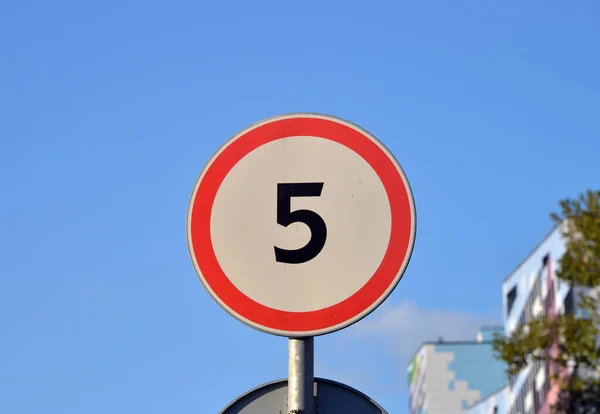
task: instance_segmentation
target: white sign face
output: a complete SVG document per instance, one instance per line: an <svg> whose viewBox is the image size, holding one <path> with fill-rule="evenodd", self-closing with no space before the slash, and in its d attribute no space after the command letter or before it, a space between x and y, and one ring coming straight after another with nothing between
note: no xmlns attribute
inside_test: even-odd
<svg viewBox="0 0 600 414"><path fill-rule="evenodd" d="M403 172L391 154L371 135L354 125L336 118L312 114L293 114L270 119L251 126L234 137L208 162L195 187L188 212L188 243L192 260L201 280L213 298L235 317L253 327L269 333L293 337L319 335L343 328L361 319L382 303L399 281L410 257L415 237L415 211L411 192Z"/></svg>

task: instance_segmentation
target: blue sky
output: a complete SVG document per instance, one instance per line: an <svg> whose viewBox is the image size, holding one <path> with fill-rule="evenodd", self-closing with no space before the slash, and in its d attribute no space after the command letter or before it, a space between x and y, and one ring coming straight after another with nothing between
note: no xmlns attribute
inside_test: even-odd
<svg viewBox="0 0 600 414"><path fill-rule="evenodd" d="M190 263L185 241L185 212L194 181L207 159L233 133L262 118L293 111L324 112L348 119L375 133L395 154L413 185L419 225L414 255L402 282L384 305L355 327L316 340L316 373L360 388L394 414L407 412L405 363L421 341L442 336L453 339L474 337L478 324L501 321L501 281L552 226L549 216L560 199L598 186L600 175L600 5L597 1L407 2L399 1L209 2L187 1L2 1L0 9L0 411L16 414L142 413L216 413L235 397L258 384L286 376L286 339L255 332L225 314L204 290Z"/></svg>

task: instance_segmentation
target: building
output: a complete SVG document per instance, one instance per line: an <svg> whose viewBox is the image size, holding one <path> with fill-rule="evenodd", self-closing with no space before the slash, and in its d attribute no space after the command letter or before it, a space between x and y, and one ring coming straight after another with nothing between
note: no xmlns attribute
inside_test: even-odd
<svg viewBox="0 0 600 414"><path fill-rule="evenodd" d="M506 384L505 365L494 357L492 343L494 335L503 335L504 329L501 327L481 328L475 341L442 341L425 343L419 348L408 369L410 392L410 414L450 414L467 413L469 407L484 397L492 394Z"/></svg>
<svg viewBox="0 0 600 414"><path fill-rule="evenodd" d="M500 389L478 401L469 408L468 414L504 414L508 412L509 395L510 395L508 384Z"/></svg>
<svg viewBox="0 0 600 414"><path fill-rule="evenodd" d="M554 228L511 274L502 282L505 333L508 337L521 325L529 322L534 318L544 314L552 317L560 313L574 311L574 296L567 285L557 279L556 272L558 261L565 251L566 247L561 231L561 226ZM553 367L549 363L535 362L508 381L508 402L505 413L514 414L547 414L557 397L558 386L550 383Z"/></svg>
<svg viewBox="0 0 600 414"><path fill-rule="evenodd" d="M564 283L557 278L556 273L560 259L565 252L566 246L561 230L561 226L557 226L548 234L502 283L504 328L506 336L510 336L520 326L542 315L553 317L562 313L577 312L576 294ZM525 368L517 375L508 379L506 386L472 405L469 410L469 414L548 414L558 395L558 385L552 383L551 378L556 372L551 363L535 362ZM560 373L564 378L567 373ZM548 352L554 352L551 348Z"/></svg>
<svg viewBox="0 0 600 414"><path fill-rule="evenodd" d="M430 413L509 414L548 414L558 395L559 387L550 380L557 371L553 364L535 361L512 378L506 378L506 366L493 355L491 339L494 333L498 333L498 329L482 329L475 342L430 342L422 345L409 367L410 405L411 414ZM500 331L507 336L512 335L518 327L542 315L553 317L562 313L578 312L577 299L578 294L557 278L556 273L560 259L566 251L566 244L562 234L562 226L556 226L508 276L502 283L504 327ZM559 372L564 381L569 373Z"/></svg>

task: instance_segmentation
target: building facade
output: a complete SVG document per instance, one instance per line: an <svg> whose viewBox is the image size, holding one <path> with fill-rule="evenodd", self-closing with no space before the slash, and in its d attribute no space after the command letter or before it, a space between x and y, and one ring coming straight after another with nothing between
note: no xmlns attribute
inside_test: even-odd
<svg viewBox="0 0 600 414"><path fill-rule="evenodd" d="M551 406L555 403L560 389L551 379L557 373L564 379L569 375L565 372L557 372L553 364L535 361L513 377L507 379L505 363L495 358L492 347L493 335L500 333L510 337L518 327L542 315L553 317L563 313L578 313L577 298L578 294L558 279L556 274L560 260L566 249L561 226L557 226L548 234L502 283L504 326L500 329L482 329L477 336L477 341L470 342L426 343L421 347L409 367L410 403L410 414L435 413L505 414L549 414ZM551 355L557 349L551 348L547 352Z"/></svg>
<svg viewBox="0 0 600 414"><path fill-rule="evenodd" d="M558 280L556 276L558 261L565 251L566 246L559 226L549 233L533 251L504 281L502 285L504 310L505 335L509 336L521 325L541 315L555 316L560 313L574 311L574 296L567 285ZM508 402L505 413L514 414L547 414L557 397L558 387L550 383L554 368L548 363L534 362L508 381Z"/></svg>
<svg viewBox="0 0 600 414"><path fill-rule="evenodd" d="M508 412L509 393L510 394L508 385L505 386L493 393L485 397L481 400L477 402L468 409L468 414L504 414Z"/></svg>
<svg viewBox="0 0 600 414"><path fill-rule="evenodd" d="M442 341L425 343L420 348L408 368L410 391L410 414L452 414L467 413L468 408L483 397L492 394L506 383L505 367L503 363L497 360L493 354L492 342L494 334L503 334L503 328L482 328L475 341L446 342Z"/></svg>

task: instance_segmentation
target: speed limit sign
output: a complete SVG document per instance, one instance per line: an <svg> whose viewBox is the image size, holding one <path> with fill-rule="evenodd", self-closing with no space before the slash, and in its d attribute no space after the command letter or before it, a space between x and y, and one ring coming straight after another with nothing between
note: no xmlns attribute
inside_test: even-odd
<svg viewBox="0 0 600 414"><path fill-rule="evenodd" d="M293 337L315 336L339 330L361 319L382 303L396 286L408 264L415 240L416 222L414 201L406 175L392 155L372 134L349 122L326 115L299 113L270 118L244 129L228 141L207 163L194 187L187 213L187 239L191 259L200 279L211 296L230 314L253 328L272 334Z"/></svg>

